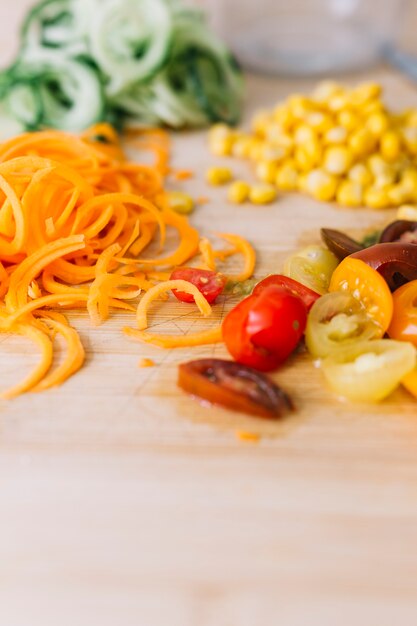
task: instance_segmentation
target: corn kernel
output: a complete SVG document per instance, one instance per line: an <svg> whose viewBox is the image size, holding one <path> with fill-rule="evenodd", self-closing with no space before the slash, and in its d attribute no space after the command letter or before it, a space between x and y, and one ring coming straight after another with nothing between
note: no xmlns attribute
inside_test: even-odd
<svg viewBox="0 0 417 626"><path fill-rule="evenodd" d="M329 110L335 113L340 111L346 107L349 104L347 96L343 94L337 94L333 96L332 96L328 102L328 106Z"/></svg>
<svg viewBox="0 0 417 626"><path fill-rule="evenodd" d="M260 205L269 204L276 200L277 196L277 191L275 187L271 185L265 184L259 184L251 187L249 195L250 202L253 204Z"/></svg>
<svg viewBox="0 0 417 626"><path fill-rule="evenodd" d="M405 122L409 125L417 128L417 111L416 109L412 109L408 111L407 111L405 115Z"/></svg>
<svg viewBox="0 0 417 626"><path fill-rule="evenodd" d="M234 204L241 204L247 201L250 192L250 188L249 184L243 181L234 181L230 186L228 192L228 200Z"/></svg>
<svg viewBox="0 0 417 626"><path fill-rule="evenodd" d="M375 137L380 137L387 131L389 124L388 116L383 112L377 112L379 113L374 113L368 117L366 124L367 127Z"/></svg>
<svg viewBox="0 0 417 626"><path fill-rule="evenodd" d="M297 190L298 186L298 172L295 166L290 163L283 164L283 166L279 168L276 177L275 182L278 188L284 191L293 191Z"/></svg>
<svg viewBox="0 0 417 626"><path fill-rule="evenodd" d="M405 185L401 183L390 186L387 191L390 201L393 206L399 206L409 201L410 197L409 191Z"/></svg>
<svg viewBox="0 0 417 626"><path fill-rule="evenodd" d="M227 124L219 123L212 126L211 127L208 132L209 140L227 137L233 135L233 131Z"/></svg>
<svg viewBox="0 0 417 626"><path fill-rule="evenodd" d="M395 182L396 178L396 174L395 169L389 164L380 156L375 154L368 158L367 162L374 179L379 179L380 183L380 187L382 181L386 181L382 184L391 184Z"/></svg>
<svg viewBox="0 0 417 626"><path fill-rule="evenodd" d="M261 161L257 164L255 172L258 179L263 182L271 184L275 181L277 170L277 166L274 162L270 161Z"/></svg>
<svg viewBox="0 0 417 626"><path fill-rule="evenodd" d="M309 171L319 164L322 154L320 143L318 139L316 139L307 141L306 143L296 149L294 155L294 159L297 167L300 171L307 172Z"/></svg>
<svg viewBox="0 0 417 626"><path fill-rule="evenodd" d="M225 167L212 167L207 170L206 179L209 184L213 186L218 186L223 185L229 182L232 178L232 173L230 169Z"/></svg>
<svg viewBox="0 0 417 626"><path fill-rule="evenodd" d="M308 125L318 133L324 133L332 127L332 121L331 117L319 111L316 111L309 114L306 119Z"/></svg>
<svg viewBox="0 0 417 626"><path fill-rule="evenodd" d="M329 174L329 173L321 169L316 169L307 174L305 185L306 190L315 198L322 201L330 201L334 199L337 189L337 179Z"/></svg>
<svg viewBox="0 0 417 626"><path fill-rule="evenodd" d="M294 135L294 140L296 145L302 145L308 141L314 141L317 137L315 131L311 127L306 124L300 124L296 129Z"/></svg>
<svg viewBox="0 0 417 626"><path fill-rule="evenodd" d="M408 168L401 174L400 184L405 187L409 195L409 199L413 201L417 201L417 170L412 168Z"/></svg>
<svg viewBox="0 0 417 626"><path fill-rule="evenodd" d="M365 120L375 113L384 113L385 109L383 103L379 100L374 100L367 103L360 105L360 112Z"/></svg>
<svg viewBox="0 0 417 626"><path fill-rule="evenodd" d="M402 129L402 137L407 149L413 156L417 156L417 128L410 126L408 126Z"/></svg>
<svg viewBox="0 0 417 626"><path fill-rule="evenodd" d="M380 84L376 83L362 83L352 91L351 96L352 100L358 104L362 104L371 100L379 98L382 92L382 88Z"/></svg>
<svg viewBox="0 0 417 626"><path fill-rule="evenodd" d="M323 166L328 173L336 175L341 175L348 171L352 163L352 154L346 147L342 146L327 147L324 157L324 162Z"/></svg>
<svg viewBox="0 0 417 626"><path fill-rule="evenodd" d="M348 144L351 149L355 155L360 157L364 156L370 152L375 148L376 142L374 135L370 131L365 128L361 128L352 135L349 140Z"/></svg>
<svg viewBox="0 0 417 626"><path fill-rule="evenodd" d="M253 118L252 123L252 128L253 132L261 137L264 137L268 127L273 120L273 115L267 110L262 110L257 112Z"/></svg>
<svg viewBox="0 0 417 626"><path fill-rule="evenodd" d="M209 148L211 153L215 156L231 156L233 147L235 139L233 135L225 135L223 136L215 136L209 139Z"/></svg>
<svg viewBox="0 0 417 626"><path fill-rule="evenodd" d="M361 123L359 116L354 112L348 109L344 109L338 114L337 119L338 123L348 131L352 131L359 127Z"/></svg>
<svg viewBox="0 0 417 626"><path fill-rule="evenodd" d="M285 157L287 153L286 149L281 146L274 145L271 143L265 143L265 144L261 152L262 154L262 158L267 161L279 162Z"/></svg>
<svg viewBox="0 0 417 626"><path fill-rule="evenodd" d="M312 104L310 100L306 97L302 95L296 94L289 98L287 102L292 114L294 118L299 119L305 119L312 110Z"/></svg>
<svg viewBox="0 0 417 626"><path fill-rule="evenodd" d="M364 202L367 207L378 209L382 209L391 206L391 204L387 190L382 188L380 189L372 186L368 188L365 192L364 198Z"/></svg>
<svg viewBox="0 0 417 626"><path fill-rule="evenodd" d="M397 212L397 219L401 220L416 221L417 221L417 206L413 205L404 205L400 207L399 208Z"/></svg>
<svg viewBox="0 0 417 626"><path fill-rule="evenodd" d="M274 146L276 148L280 148L284 150L286 155L290 155L294 146L294 141L291 135L284 133L278 129L274 127L268 132L267 139L270 145Z"/></svg>
<svg viewBox="0 0 417 626"><path fill-rule="evenodd" d="M358 163L351 168L348 173L348 178L353 182L359 183L364 187L368 186L373 182L373 177L370 171L364 163Z"/></svg>
<svg viewBox="0 0 417 626"><path fill-rule="evenodd" d="M324 136L324 142L327 144L342 144L347 141L348 133L346 129L342 126L334 126L327 131Z"/></svg>
<svg viewBox="0 0 417 626"><path fill-rule="evenodd" d="M237 139L234 143L232 149L232 155L237 158L249 158L251 149L253 143L252 139L246 136L242 136Z"/></svg>
<svg viewBox="0 0 417 626"><path fill-rule="evenodd" d="M294 118L290 108L284 105L279 105L274 111L274 120L282 129L286 130L290 130L294 122Z"/></svg>
<svg viewBox="0 0 417 626"><path fill-rule="evenodd" d="M313 99L321 103L327 103L332 97L337 96L343 95L344 91L343 87L337 83L333 81L322 81L316 87L312 94Z"/></svg>
<svg viewBox="0 0 417 626"><path fill-rule="evenodd" d="M170 208L177 213L185 215L191 214L194 210L195 206L193 199L188 194L178 191L169 191L168 194L168 200Z"/></svg>
<svg viewBox="0 0 417 626"><path fill-rule="evenodd" d="M263 142L258 139L252 139L252 143L249 149L249 158L254 161L258 161L262 157L262 153L264 146L264 142Z"/></svg>
<svg viewBox="0 0 417 626"><path fill-rule="evenodd" d="M381 152L382 157L388 161L394 161L399 158L401 151L401 141L400 137L398 133L394 131L388 131L382 135L380 142L380 146Z"/></svg>
<svg viewBox="0 0 417 626"><path fill-rule="evenodd" d="M360 183L349 180L344 180L340 185L338 189L336 198L338 203L344 206L349 207L358 207L362 205L363 201L363 187Z"/></svg>

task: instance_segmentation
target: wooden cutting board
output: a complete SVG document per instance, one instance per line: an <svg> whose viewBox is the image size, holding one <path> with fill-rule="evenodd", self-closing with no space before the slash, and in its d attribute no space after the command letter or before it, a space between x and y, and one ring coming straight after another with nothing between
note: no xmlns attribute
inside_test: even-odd
<svg viewBox="0 0 417 626"><path fill-rule="evenodd" d="M0 623L9 626L242 626L412 625L417 622L417 404L401 389L380 406L356 406L338 401L324 386L321 375L305 355L296 356L275 378L294 397L298 414L281 424L273 424L201 406L182 394L176 387L177 363L188 358L226 355L222 346L166 352L133 343L123 336L120 328L133 322L132 316L116 316L97 330L83 314L73 318L88 352L87 365L63 387L42 395L28 395L0 405ZM304 243L316 240L320 226L360 229L378 225L395 214L361 210L346 210L316 203L301 196L286 196L270 207L231 207L225 200L225 189L207 189L202 173L215 161L206 150L204 133L189 133L173 137L175 164L196 170L196 178L182 186L196 195L209 195L210 203L195 212L192 222L208 236L217 231L239 233L251 239L259 254L257 276L280 270L284 257ZM174 301L156 308L152 320L162 332L174 328L184 333L217 323L231 305L231 301L218 304L212 320L206 321ZM37 359L31 346L20 340L2 337L0 349L0 379L2 388L21 377ZM291 92L310 88L310 83L250 78L247 117L258 106L268 106ZM417 90L398 75L382 70L371 75L385 84L390 105L398 107L416 105ZM233 434L241 428L264 435L258 445L240 443ZM155 368L140 370L137 365L142 356L156 360ZM237 174L249 177L247 166L231 163ZM351 82L371 76L353 76Z"/></svg>

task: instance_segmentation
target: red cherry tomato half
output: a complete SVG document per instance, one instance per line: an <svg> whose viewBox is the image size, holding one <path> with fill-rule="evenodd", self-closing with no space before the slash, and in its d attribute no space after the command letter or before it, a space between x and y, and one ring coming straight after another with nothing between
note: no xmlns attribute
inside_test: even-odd
<svg viewBox="0 0 417 626"><path fill-rule="evenodd" d="M226 278L220 274L213 271L193 268L180 268L173 271L171 275L171 280L185 280L195 285L204 296L210 304L214 302L219 295L223 292L226 282ZM181 291L173 290L173 293L177 299L183 302L190 303L194 303L194 297L190 294Z"/></svg>
<svg viewBox="0 0 417 626"><path fill-rule="evenodd" d="M222 329L225 343L230 353L237 362L262 371L270 371L275 369L284 362L295 349L304 333L307 319L307 310L301 299L284 288L272 286L266 288L258 295L251 295L235 307L225 318Z"/></svg>
<svg viewBox="0 0 417 626"><path fill-rule="evenodd" d="M302 300L308 311L310 310L313 305L321 296L304 285L293 279L282 275L270 275L257 284L254 289L252 295L258 295L264 291L268 287L272 285L285 288L294 295L296 295Z"/></svg>

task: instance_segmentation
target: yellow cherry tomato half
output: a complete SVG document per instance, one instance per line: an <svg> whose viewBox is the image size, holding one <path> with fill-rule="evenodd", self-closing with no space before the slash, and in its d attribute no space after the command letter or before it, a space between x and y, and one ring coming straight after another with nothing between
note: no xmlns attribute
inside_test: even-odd
<svg viewBox="0 0 417 626"><path fill-rule="evenodd" d="M416 366L416 350L412 344L386 339L371 341L359 342L350 347L332 355L323 360L322 365L323 373L330 387L339 395L352 401L363 402L379 402L391 394L398 386L407 374L413 371Z"/></svg>
<svg viewBox="0 0 417 626"><path fill-rule="evenodd" d="M377 322L381 326L382 335L386 332L391 322L393 311L393 299L389 288L385 280L379 273L364 262L358 259L346 257L339 265L334 272L331 279L329 287L329 292L340 291L349 292L364 305L367 314Z"/></svg>
<svg viewBox="0 0 417 626"><path fill-rule="evenodd" d="M393 295L393 316L388 331L389 336L394 339L402 341L408 341L412 343L417 347L417 279L404 285L395 291Z"/></svg>
<svg viewBox="0 0 417 626"><path fill-rule="evenodd" d="M312 245L300 251L288 258L285 264L283 274L301 283L317 293L322 295L327 293L330 280L332 275L338 264L338 260L332 252L322 246Z"/></svg>
<svg viewBox="0 0 417 626"><path fill-rule="evenodd" d="M307 348L314 357L323 358L335 353L358 342L382 338L381 328L375 321L367 315L365 307L348 292L333 292L323 296L315 302L308 316L305 338Z"/></svg>

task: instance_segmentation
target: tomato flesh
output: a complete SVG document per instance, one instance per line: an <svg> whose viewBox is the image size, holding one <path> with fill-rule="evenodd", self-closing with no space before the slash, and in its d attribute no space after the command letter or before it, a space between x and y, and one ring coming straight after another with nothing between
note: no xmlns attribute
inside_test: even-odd
<svg viewBox="0 0 417 626"><path fill-rule="evenodd" d="M223 323L223 336L226 346L233 357L238 362L262 371L270 371L275 369L287 359L297 346L305 330L307 319L307 310L301 299L291 293L287 289L274 286L268 286L258 295L251 295L235 307L226 317Z"/></svg>
<svg viewBox="0 0 417 626"><path fill-rule="evenodd" d="M329 292L340 291L349 292L363 304L368 315L376 321L381 326L381 336L385 333L389 326L392 318L393 310L393 299L388 285L382 276L378 272L363 261L357 258L351 256L344 259L333 273L329 288Z"/></svg>
<svg viewBox="0 0 417 626"><path fill-rule="evenodd" d="M417 279L404 285L395 291L393 295L394 310L388 333L391 338L402 341L407 341L412 342L417 348Z"/></svg>
<svg viewBox="0 0 417 626"><path fill-rule="evenodd" d="M302 300L308 311L309 311L315 302L320 298L320 294L310 289L301 283L287 276L277 274L268 276L257 284L254 289L252 295L260 295L268 286L276 286L285 288L292 294L297 296Z"/></svg>
<svg viewBox="0 0 417 626"><path fill-rule="evenodd" d="M380 326L371 318L367 314L364 306L348 292L339 291L327 294L317 301L310 312L306 329L306 347L315 358L323 358L333 354L337 354L341 350L350 347L359 341L366 341L381 338L382 334Z"/></svg>
<svg viewBox="0 0 417 626"><path fill-rule="evenodd" d="M416 363L416 350L410 343L406 343L384 339L372 341L358 342L348 348L326 358L322 363L323 373L330 387L339 395L358 402L379 402L391 394L398 386L405 376L414 370Z"/></svg>
<svg viewBox="0 0 417 626"><path fill-rule="evenodd" d="M178 268L172 272L170 280L185 280L196 286L210 304L214 303L217 298L224 290L226 282L226 278L222 275L213 271L193 268ZM173 293L178 300L187 303L194 303L194 297L190 294L173 289Z"/></svg>

